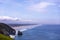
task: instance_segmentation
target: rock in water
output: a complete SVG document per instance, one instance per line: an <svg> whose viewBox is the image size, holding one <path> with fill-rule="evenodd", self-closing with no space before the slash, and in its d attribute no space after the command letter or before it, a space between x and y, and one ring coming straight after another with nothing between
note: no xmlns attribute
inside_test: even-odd
<svg viewBox="0 0 60 40"><path fill-rule="evenodd" d="M22 35L22 32L18 31L18 36Z"/></svg>

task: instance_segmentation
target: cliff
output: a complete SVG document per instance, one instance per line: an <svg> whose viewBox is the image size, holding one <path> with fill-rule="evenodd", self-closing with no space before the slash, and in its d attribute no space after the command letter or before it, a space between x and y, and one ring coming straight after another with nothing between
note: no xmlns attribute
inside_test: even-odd
<svg viewBox="0 0 60 40"><path fill-rule="evenodd" d="M0 23L0 33L7 35L15 35L16 31L6 24L2 23Z"/></svg>
<svg viewBox="0 0 60 40"><path fill-rule="evenodd" d="M10 38L10 36L8 35L13 34L15 35L16 31L6 24L2 23L0 23L0 40L12 40L14 39Z"/></svg>
<svg viewBox="0 0 60 40"><path fill-rule="evenodd" d="M3 23L0 23L0 34L4 34L2 35L10 37L10 35L15 35L16 33L15 29L12 28L8 25ZM18 36L22 35L22 31L21 33L19 30L17 35L20 35Z"/></svg>

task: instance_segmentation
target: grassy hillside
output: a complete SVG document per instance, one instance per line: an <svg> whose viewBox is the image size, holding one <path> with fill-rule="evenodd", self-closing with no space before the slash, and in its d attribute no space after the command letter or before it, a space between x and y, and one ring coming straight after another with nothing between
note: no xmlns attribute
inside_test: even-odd
<svg viewBox="0 0 60 40"><path fill-rule="evenodd" d="M0 34L0 40L14 40L8 36L6 36L2 34Z"/></svg>

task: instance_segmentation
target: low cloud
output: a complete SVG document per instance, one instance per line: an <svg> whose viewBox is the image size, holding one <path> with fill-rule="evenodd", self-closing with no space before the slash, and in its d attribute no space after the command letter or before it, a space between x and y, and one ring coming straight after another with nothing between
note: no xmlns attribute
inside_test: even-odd
<svg viewBox="0 0 60 40"><path fill-rule="evenodd" d="M0 16L0 20L14 20L14 21L19 19L17 18L6 16ZM21 20L20 18L19 20Z"/></svg>
<svg viewBox="0 0 60 40"><path fill-rule="evenodd" d="M29 10L40 12L45 12L47 7L52 5L56 5L53 3L45 2L42 2L35 4L28 7L26 8Z"/></svg>
<svg viewBox="0 0 60 40"><path fill-rule="evenodd" d="M0 16L0 20L4 20L8 21L6 20L16 21L27 22L32 22L32 20L24 20L21 18L14 17L6 16Z"/></svg>

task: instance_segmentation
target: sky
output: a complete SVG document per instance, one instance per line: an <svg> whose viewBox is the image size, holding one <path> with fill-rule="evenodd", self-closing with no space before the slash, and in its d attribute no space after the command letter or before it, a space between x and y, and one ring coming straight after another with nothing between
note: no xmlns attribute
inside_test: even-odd
<svg viewBox="0 0 60 40"><path fill-rule="evenodd" d="M43 23L47 23L50 24L48 23L53 24L55 23L56 24L60 24L60 0L0 0L0 16L9 17L13 17L20 18L22 20L30 20L36 22Z"/></svg>

